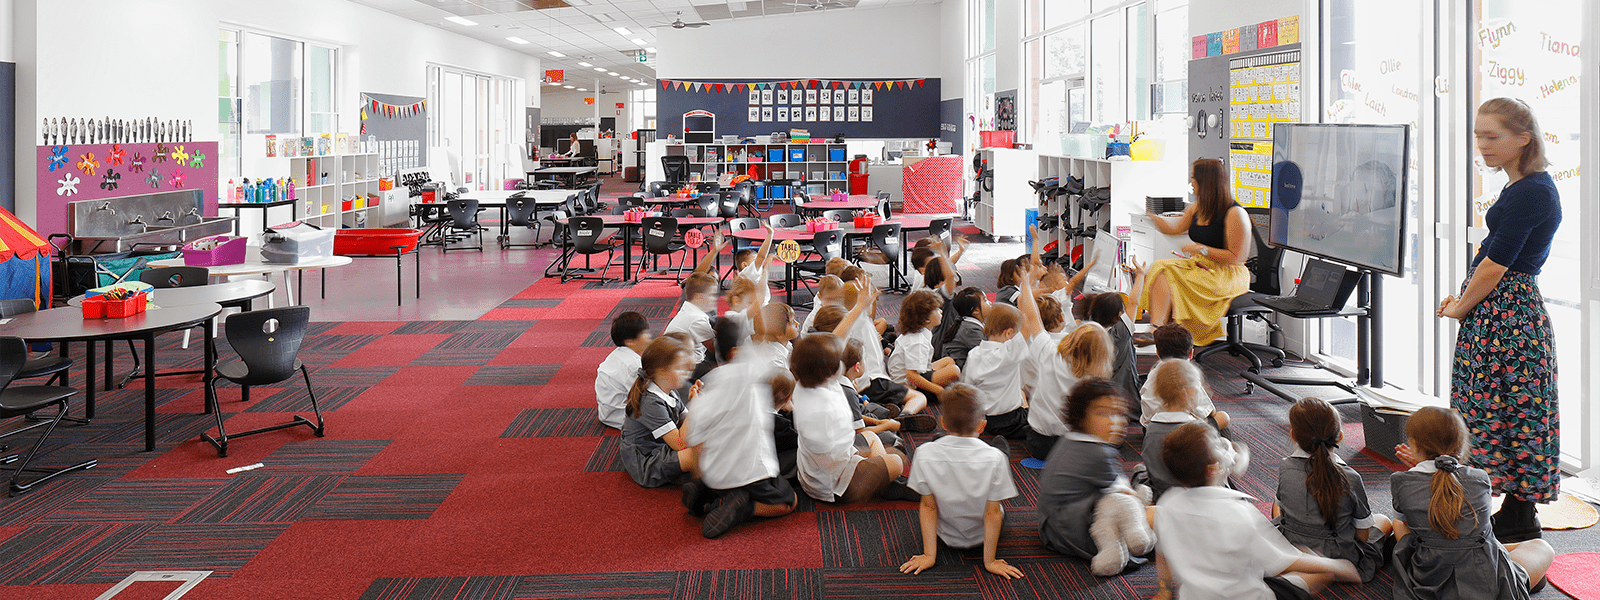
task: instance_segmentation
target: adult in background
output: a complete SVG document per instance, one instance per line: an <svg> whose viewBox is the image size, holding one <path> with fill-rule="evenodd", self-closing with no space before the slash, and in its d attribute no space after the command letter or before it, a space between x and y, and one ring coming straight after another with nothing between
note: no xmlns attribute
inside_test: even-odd
<svg viewBox="0 0 1600 600"><path fill-rule="evenodd" d="M1134 285L1137 292L1135 318L1148 311L1150 323L1157 327L1174 321L1192 332L1195 346L1205 345L1225 334L1222 322L1233 299L1249 290L1250 273L1244 265L1250 250L1250 221L1244 209L1236 204L1232 198L1224 165L1217 159L1202 158L1195 161L1190 170L1195 199L1174 222L1154 213L1148 214L1157 229L1168 235L1188 234L1192 242L1182 248L1186 257L1153 261L1146 274L1137 262L1133 267L1144 283Z"/></svg>
<svg viewBox="0 0 1600 600"><path fill-rule="evenodd" d="M1459 295L1444 298L1436 315L1461 321L1452 366L1451 404L1463 415L1473 439L1470 461L1490 474L1492 488L1506 495L1501 509L1493 515L1493 533L1504 544L1541 537L1534 504L1556 501L1559 489L1559 434L1557 404L1556 358L1551 325L1536 279L1549 255L1552 239L1563 217L1558 192L1549 174L1537 122L1526 102L1498 97L1479 106L1474 129L1475 144L1486 166L1504 171L1510 179L1484 217L1489 233L1481 244Z"/></svg>

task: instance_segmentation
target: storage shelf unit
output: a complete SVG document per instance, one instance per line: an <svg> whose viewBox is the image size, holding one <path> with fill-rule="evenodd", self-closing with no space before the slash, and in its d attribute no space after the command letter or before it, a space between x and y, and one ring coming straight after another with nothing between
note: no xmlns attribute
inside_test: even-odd
<svg viewBox="0 0 1600 600"><path fill-rule="evenodd" d="M377 218L368 218L374 208L381 208L381 203L373 206L373 200L378 198L378 153L360 153L288 158L290 177L294 183L302 220L324 228L382 226L384 222L379 209ZM344 207L344 200L351 200L349 210Z"/></svg>
<svg viewBox="0 0 1600 600"><path fill-rule="evenodd" d="M1027 182L1036 179L1040 166L1037 155L1031 150L986 148L978 150L978 156L986 163L993 174L991 190L984 190L982 184L978 186L978 200L972 213L975 225L991 237L1020 237L1026 234L1026 210L1038 206L1037 199Z"/></svg>
<svg viewBox="0 0 1600 600"><path fill-rule="evenodd" d="M1145 197L1184 197L1188 195L1188 175L1186 165L1178 160L1150 161L1118 161L1042 155L1037 158L1037 179L1060 177L1063 182L1069 176L1082 178L1084 188L1111 187L1111 202L1092 213L1081 209L1077 196L1061 195L1041 203L1038 213L1041 219L1050 216L1059 216L1059 225L1049 231L1041 232L1046 244L1052 241L1058 242L1059 256L1070 257L1074 248L1092 245L1092 238L1072 236L1069 230L1092 225L1105 234L1116 235L1118 227L1131 227L1130 214L1144 214ZM1140 257L1145 262L1164 257L1158 256Z"/></svg>
<svg viewBox="0 0 1600 600"><path fill-rule="evenodd" d="M838 191L847 191L849 155L845 144L823 143L745 144L663 144L660 155L689 157L688 178L692 181L714 181L723 173L748 174L755 169L755 178L766 181L779 180L802 180L808 194L822 195ZM788 197L783 190L772 190L780 198Z"/></svg>

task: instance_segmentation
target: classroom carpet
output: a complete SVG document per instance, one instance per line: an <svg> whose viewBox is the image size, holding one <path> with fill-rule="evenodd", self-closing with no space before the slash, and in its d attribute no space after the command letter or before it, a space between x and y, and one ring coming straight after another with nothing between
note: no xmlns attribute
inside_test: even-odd
<svg viewBox="0 0 1600 600"><path fill-rule="evenodd" d="M640 311L660 332L676 309L678 290L671 282L621 284L544 279L473 320L313 323L301 352L328 421L326 438L299 428L235 440L225 459L197 437L212 425L194 376L160 380L157 450L142 452L142 388L103 393L93 424L58 428L37 464L50 465L94 457L100 466L46 483L31 493L0 499L0 598L92 599L135 570L200 570L212 572L187 598L515 599L520 598L684 599L785 598L1147 598L1155 591L1155 569L1148 565L1111 578L1093 577L1085 564L1043 549L1037 533L1038 472L1017 464L1027 453L1018 447L1011 469L1020 494L1009 501L999 554L1027 575L1010 581L983 573L978 552L941 550L937 567L918 576L901 575L896 567L920 550L916 503L887 501L837 507L804 499L792 516L751 522L714 541L701 538L699 521L683 511L677 488L641 489L620 469L618 434L596 423L592 388L595 367L610 351L608 321L622 311ZM1237 484L1263 507L1274 495L1277 456L1285 454L1286 404L1257 390L1247 395L1235 375L1243 361L1222 356L1202 362L1217 406L1232 413L1235 433L1255 450L1255 461ZM281 422L306 406L304 388L295 381L254 389L247 404L231 384L219 388L228 426L234 430ZM1387 466L1364 451L1359 416L1347 408L1343 457L1364 476L1375 510L1388 511ZM1392 577L1387 571L1368 585L1334 585L1325 598L1390 598ZM162 337L162 369L199 367L199 350L178 348L182 335ZM1562 553L1600 547L1594 528L1545 534ZM1130 468L1136 461L1140 435L1135 427L1121 455ZM880 314L891 319L900 296L886 294ZM993 275L977 268L962 271L973 282ZM975 247L973 256L1017 251ZM260 468L229 475L227 469L258 463ZM933 439L925 434L909 436L912 446ZM223 340L222 361L234 360ZM1541 598L1564 597L1552 587ZM12 446L32 442L25 433Z"/></svg>

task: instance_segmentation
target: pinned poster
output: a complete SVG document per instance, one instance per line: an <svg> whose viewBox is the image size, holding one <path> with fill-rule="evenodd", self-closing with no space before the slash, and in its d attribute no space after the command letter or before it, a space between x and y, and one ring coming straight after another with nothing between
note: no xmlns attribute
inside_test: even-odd
<svg viewBox="0 0 1600 600"><path fill-rule="evenodd" d="M833 95L831 90L824 89L820 90L819 99L821 104L831 104Z"/></svg>
<svg viewBox="0 0 1600 600"><path fill-rule="evenodd" d="M764 122L772 122L774 117L774 111L773 107L769 106L763 106L762 109L762 116L761 120Z"/></svg>
<svg viewBox="0 0 1600 600"><path fill-rule="evenodd" d="M822 106L818 114L818 121L825 122L832 122L832 111L830 107ZM831 94L823 94L824 96L831 97Z"/></svg>
<svg viewBox="0 0 1600 600"><path fill-rule="evenodd" d="M862 91L860 103L864 105L869 105L873 103L873 90L867 89Z"/></svg>
<svg viewBox="0 0 1600 600"><path fill-rule="evenodd" d="M776 91L776 100L777 104L789 104L789 91L787 90L781 89Z"/></svg>
<svg viewBox="0 0 1600 600"><path fill-rule="evenodd" d="M1223 54L1233 54L1238 52L1240 47L1239 33L1239 29L1231 29L1222 32L1223 42Z"/></svg>
<svg viewBox="0 0 1600 600"><path fill-rule="evenodd" d="M846 122L845 113L845 107L841 106L835 106L834 111L833 120L837 122Z"/></svg>
<svg viewBox="0 0 1600 600"><path fill-rule="evenodd" d="M812 89L806 89L805 92L805 102L808 104L816 104L818 100L818 90Z"/></svg>
<svg viewBox="0 0 1600 600"><path fill-rule="evenodd" d="M757 105L761 104L761 91L752 87L748 93L749 100L748 104Z"/></svg>
<svg viewBox="0 0 1600 600"><path fill-rule="evenodd" d="M809 122L813 122L817 121L818 115L817 107L813 106L807 106L805 109L805 121Z"/></svg>
<svg viewBox="0 0 1600 600"><path fill-rule="evenodd" d="M1298 16L1277 19L1277 44L1282 45L1293 44L1299 42L1299 20Z"/></svg>
<svg viewBox="0 0 1600 600"><path fill-rule="evenodd" d="M786 106L781 106L777 108L777 115L776 120L779 122L786 122L790 120L790 109Z"/></svg>
<svg viewBox="0 0 1600 600"><path fill-rule="evenodd" d="M842 89L834 90L833 97L833 102L836 104L844 104L846 96L846 91Z"/></svg>
<svg viewBox="0 0 1600 600"><path fill-rule="evenodd" d="M852 89L848 91L848 104L860 104L860 96L861 90Z"/></svg>
<svg viewBox="0 0 1600 600"><path fill-rule="evenodd" d="M760 107L756 106L749 106L748 122L760 122Z"/></svg>
<svg viewBox="0 0 1600 600"><path fill-rule="evenodd" d="M869 106L862 106L860 114L860 122L869 122L873 121L873 107Z"/></svg>
<svg viewBox="0 0 1600 600"><path fill-rule="evenodd" d="M848 122L858 122L860 119L860 106L848 106Z"/></svg>
<svg viewBox="0 0 1600 600"><path fill-rule="evenodd" d="M774 101L774 90L769 88L761 89L761 103L764 105L771 105Z"/></svg>

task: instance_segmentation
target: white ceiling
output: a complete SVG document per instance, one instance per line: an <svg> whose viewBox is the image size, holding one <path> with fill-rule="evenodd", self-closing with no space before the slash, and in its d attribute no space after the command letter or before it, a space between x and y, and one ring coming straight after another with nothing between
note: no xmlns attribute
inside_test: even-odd
<svg viewBox="0 0 1600 600"><path fill-rule="evenodd" d="M754 20L815 9L800 4L835 1L846 6L824 10L840 11L937 4L943 0L351 0L398 16L539 57L546 69L565 69L567 84L592 89L597 80L608 90L651 84L655 76L655 57L649 53L646 64L635 61L636 52L654 45L656 38L652 29L681 17L684 22L708 22L712 30L725 29L730 41L761 39L761 29L748 27ZM454 15L477 23L468 27L445 19ZM516 36L528 41L525 45L506 40ZM628 29L631 36L613 30L619 27ZM641 83L628 82L624 78L639 79ZM557 58L551 51L566 55ZM555 85L545 89L564 89Z"/></svg>

